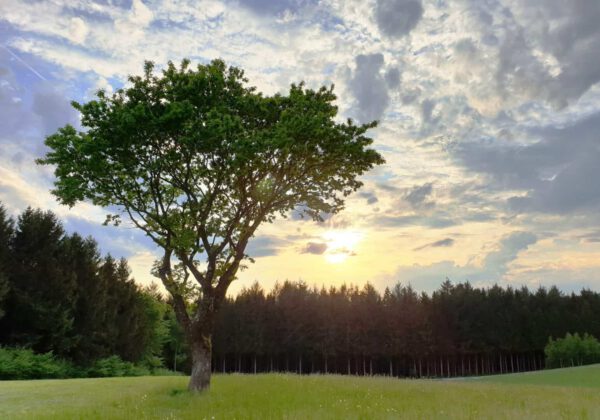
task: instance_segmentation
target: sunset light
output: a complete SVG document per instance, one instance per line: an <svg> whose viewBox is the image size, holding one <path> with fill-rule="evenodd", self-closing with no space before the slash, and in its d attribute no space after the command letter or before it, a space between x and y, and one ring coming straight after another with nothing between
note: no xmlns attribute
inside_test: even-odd
<svg viewBox="0 0 600 420"><path fill-rule="evenodd" d="M21 418L267 418L597 418L600 412L600 185L600 77L600 0L28 0L0 0L0 418Z"/></svg>
<svg viewBox="0 0 600 420"><path fill-rule="evenodd" d="M356 231L339 231L334 230L324 233L323 238L327 245L327 249L324 255L326 259L329 263L336 264L345 262L350 257L356 255L356 245L363 239L363 234Z"/></svg>

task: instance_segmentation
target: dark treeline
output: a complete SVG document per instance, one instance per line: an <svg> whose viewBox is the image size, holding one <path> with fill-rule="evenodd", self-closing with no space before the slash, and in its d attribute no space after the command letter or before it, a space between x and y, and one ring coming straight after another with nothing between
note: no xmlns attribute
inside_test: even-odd
<svg viewBox="0 0 600 420"><path fill-rule="evenodd" d="M28 208L15 221L8 217L4 208L0 206L0 346L29 348L38 353L52 352L56 356L83 366L109 356L119 356L122 360L137 363L159 364L168 334L167 307L155 289L142 289L131 278L126 259L116 260L110 256L101 256L96 242L91 238L83 238L77 234L66 234L60 222L53 213Z"/></svg>
<svg viewBox="0 0 600 420"><path fill-rule="evenodd" d="M447 280L431 295L417 293L409 286L398 285L380 294L373 286L322 289L312 288L303 283L285 282L267 294L256 284L225 303L219 316L214 343L213 370L232 372L294 371L301 373L316 372L365 375L376 374L419 377L479 375L540 369L544 367L544 349L550 337L562 337L568 332L588 333L600 337L600 294L584 289L580 294L563 295L556 287L533 290L494 286L488 289L475 288L467 283L454 285Z"/></svg>
<svg viewBox="0 0 600 420"><path fill-rule="evenodd" d="M218 316L213 350L213 370L221 372L246 372L285 371L303 373L377 374L420 377L477 375L541 369L545 366L544 349L550 337L563 337L567 332L600 336L600 294L587 290L566 296L555 287L533 291L495 286L488 289L475 288L467 283L454 285L447 280L433 294L417 293L409 286L397 285L381 294L369 284L363 287L346 286L318 289L301 282L285 282L267 293L257 284L226 300ZM50 352L79 366L87 366L113 356L151 369L164 367L189 373L190 361L183 334L169 305L155 287L142 288L132 280L126 260L101 255L94 240L65 232L58 218L50 212L27 209L16 220L10 219L0 204L0 346L29 348L38 353ZM569 360L558 349L553 366Z"/></svg>

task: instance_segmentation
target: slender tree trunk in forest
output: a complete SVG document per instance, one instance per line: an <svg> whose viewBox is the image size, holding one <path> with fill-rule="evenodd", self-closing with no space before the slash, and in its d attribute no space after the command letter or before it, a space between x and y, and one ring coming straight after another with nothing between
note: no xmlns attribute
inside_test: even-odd
<svg viewBox="0 0 600 420"><path fill-rule="evenodd" d="M256 355L254 355L253 362L253 366L254 374L258 373L257 372L257 364Z"/></svg>
<svg viewBox="0 0 600 420"><path fill-rule="evenodd" d="M325 373L328 374L328 358L329 357L325 356Z"/></svg>
<svg viewBox="0 0 600 420"><path fill-rule="evenodd" d="M177 371L177 360L178 346L176 343L174 356L173 363L174 363L173 366L174 366L173 369L175 371Z"/></svg>
<svg viewBox="0 0 600 420"><path fill-rule="evenodd" d="M351 358L347 357L347 374L350 375L351 373L351 364L350 359Z"/></svg>
<svg viewBox="0 0 600 420"><path fill-rule="evenodd" d="M373 376L373 366L372 359L370 359L369 366L370 376Z"/></svg>
<svg viewBox="0 0 600 420"><path fill-rule="evenodd" d="M389 371L390 377L393 377L393 363L391 358L389 361Z"/></svg>
<svg viewBox="0 0 600 420"><path fill-rule="evenodd" d="M422 362L420 358L419 360L419 371L418 375L420 379L422 376Z"/></svg>
<svg viewBox="0 0 600 420"><path fill-rule="evenodd" d="M298 373L301 374L302 374L302 356L299 356L299 366Z"/></svg>
<svg viewBox="0 0 600 420"><path fill-rule="evenodd" d="M222 367L223 365L222 371L223 369L223 373L226 373L226 355L224 355L223 360Z"/></svg>

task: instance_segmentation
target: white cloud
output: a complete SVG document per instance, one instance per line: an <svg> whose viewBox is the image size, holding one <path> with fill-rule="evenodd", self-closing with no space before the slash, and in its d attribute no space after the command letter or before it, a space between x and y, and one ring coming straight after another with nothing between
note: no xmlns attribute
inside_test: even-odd
<svg viewBox="0 0 600 420"><path fill-rule="evenodd" d="M125 81L128 74L141 72L144 59L150 59L160 65L186 57L200 63L218 57L245 69L250 81L266 94L285 91L291 82L303 80L311 87L335 83L342 118L353 114L364 120L380 118L382 123L372 134L388 163L364 177L370 195L350 197L346 211L328 222L372 228L371 222L390 230L419 229L424 232L454 229L465 234L484 221L501 231L524 230L540 236L547 231L566 234L573 229L594 226L600 199L600 190L586 181L597 177L597 124L590 123L600 104L600 25L600 3L587 0L521 0L459 1L409 0L287 1L276 3L258 0L223 2L210 0L199 3L185 0L144 2L136 0L126 7L85 0L29 3L15 0L0 1L0 20L8 29L5 41L18 55L47 64L43 77L54 80L42 88L22 84L12 71L14 58L4 54L0 63L0 110L4 118L0 131L0 198L16 209L27 203L67 213L48 194L51 172L29 164L43 152L42 136L74 118L68 107L66 84L85 85L85 101L99 88L110 91ZM424 261L419 272L473 274L474 266L450 258L436 266ZM91 208L74 209L76 215L102 221L104 211ZM150 257L142 252L137 260L141 269ZM440 247L426 247L420 255L440 252ZM279 228L288 233L295 228L282 223ZM581 244L590 256L598 250ZM571 216L557 223L556 213ZM19 66L19 77L31 71ZM398 253L414 250L414 242ZM418 204L419 192L428 194ZM296 243L296 248L306 244L306 238ZM457 245L444 250L456 253Z"/></svg>
<svg viewBox="0 0 600 420"><path fill-rule="evenodd" d="M397 281L407 284L411 284L416 290L433 291L447 278L455 282L461 282L468 281L476 285L489 285L504 281L511 268L511 264L516 261L520 253L537 242L536 236L527 232L514 232L500 239L496 249L488 253L479 264L473 262L463 265L459 265L452 261L442 261L426 265L420 265L400 266L391 277L385 277L379 280L380 283L388 284Z"/></svg>

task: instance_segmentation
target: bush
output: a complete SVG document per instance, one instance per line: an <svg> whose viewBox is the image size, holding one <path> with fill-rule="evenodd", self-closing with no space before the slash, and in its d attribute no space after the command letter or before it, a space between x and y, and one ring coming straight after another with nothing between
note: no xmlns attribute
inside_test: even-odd
<svg viewBox="0 0 600 420"><path fill-rule="evenodd" d="M155 356L148 356L143 360L142 365L143 366L147 368L151 373L153 373L157 370L165 368L163 359L161 357Z"/></svg>
<svg viewBox="0 0 600 420"><path fill-rule="evenodd" d="M87 377L110 377L133 376L139 376L150 375L150 371L146 368L137 366L130 362L124 361L118 356L112 356L97 360L87 372Z"/></svg>
<svg viewBox="0 0 600 420"><path fill-rule="evenodd" d="M565 338L554 340L550 337L549 341L545 348L546 360L547 367L552 368L570 366L591 364L600 362L600 342L594 337L586 333L582 337L577 333L573 334L567 333Z"/></svg>
<svg viewBox="0 0 600 420"><path fill-rule="evenodd" d="M146 366L139 366L123 360L118 356L112 356L97 360L89 367L83 367L77 366L68 361L57 358L51 352L43 354L36 354L31 349L19 348L0 348L0 380L52 379L59 378L96 377L142 376L147 375L165 376L179 373L164 369L161 358L152 358L146 361Z"/></svg>
<svg viewBox="0 0 600 420"><path fill-rule="evenodd" d="M35 354L31 349L15 348L0 348L0 379L4 380L58 378L64 378L76 376L80 376L80 372L69 362L56 358L51 352L43 354Z"/></svg>

